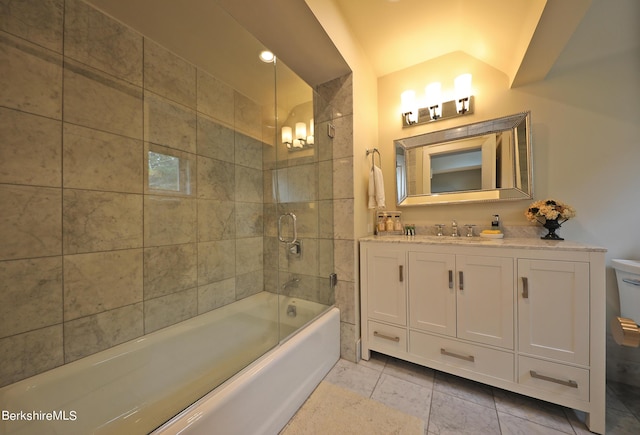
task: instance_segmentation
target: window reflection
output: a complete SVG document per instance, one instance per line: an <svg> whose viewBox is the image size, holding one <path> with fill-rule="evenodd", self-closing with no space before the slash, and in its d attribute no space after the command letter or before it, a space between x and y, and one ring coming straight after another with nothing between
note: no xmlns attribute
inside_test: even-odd
<svg viewBox="0 0 640 435"><path fill-rule="evenodd" d="M190 164L189 160L178 157L152 151L148 151L148 177L149 189L153 190L186 194L190 194Z"/></svg>

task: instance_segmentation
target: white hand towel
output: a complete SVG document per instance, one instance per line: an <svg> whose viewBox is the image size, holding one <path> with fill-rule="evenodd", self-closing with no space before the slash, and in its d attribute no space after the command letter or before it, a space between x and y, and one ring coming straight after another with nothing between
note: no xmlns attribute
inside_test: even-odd
<svg viewBox="0 0 640 435"><path fill-rule="evenodd" d="M383 176L382 172L380 168L374 165L370 172L368 195L369 195L368 208L371 209L385 209L385 200L384 185Z"/></svg>

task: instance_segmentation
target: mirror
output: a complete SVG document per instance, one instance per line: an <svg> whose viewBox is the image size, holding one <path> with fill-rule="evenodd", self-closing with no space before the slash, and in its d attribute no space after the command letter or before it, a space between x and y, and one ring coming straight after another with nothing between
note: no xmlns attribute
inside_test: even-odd
<svg viewBox="0 0 640 435"><path fill-rule="evenodd" d="M500 118L401 139L395 140L397 201L399 206L528 199L533 197L530 111Z"/></svg>

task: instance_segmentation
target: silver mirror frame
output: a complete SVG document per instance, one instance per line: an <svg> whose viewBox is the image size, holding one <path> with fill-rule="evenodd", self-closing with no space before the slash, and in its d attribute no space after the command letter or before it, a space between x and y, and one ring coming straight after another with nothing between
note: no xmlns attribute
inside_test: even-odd
<svg viewBox="0 0 640 435"><path fill-rule="evenodd" d="M396 184L397 206L406 206L431 205L477 202L486 202L524 200L533 198L533 175L531 121L531 113L529 111L499 118L395 140L396 170ZM405 156L405 151L414 148L431 146L493 133L516 130L524 121L525 125L527 166L527 190L516 188L504 188L431 194L408 195L406 169L398 159L399 155ZM398 173L404 174L402 178Z"/></svg>

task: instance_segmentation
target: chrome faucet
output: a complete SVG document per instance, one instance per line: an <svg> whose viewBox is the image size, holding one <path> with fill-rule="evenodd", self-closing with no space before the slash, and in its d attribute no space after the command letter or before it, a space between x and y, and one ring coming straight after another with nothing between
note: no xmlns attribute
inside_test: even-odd
<svg viewBox="0 0 640 435"><path fill-rule="evenodd" d="M298 278L292 278L290 279L282 285L282 290L285 291L290 287L297 287L297 286L300 281L300 279Z"/></svg>
<svg viewBox="0 0 640 435"><path fill-rule="evenodd" d="M452 230L451 237L458 237L459 235L457 223L454 219L452 222Z"/></svg>
<svg viewBox="0 0 640 435"><path fill-rule="evenodd" d="M472 237L474 236L473 231L473 229L475 225L471 224L466 224L467 232L466 236L468 237Z"/></svg>

